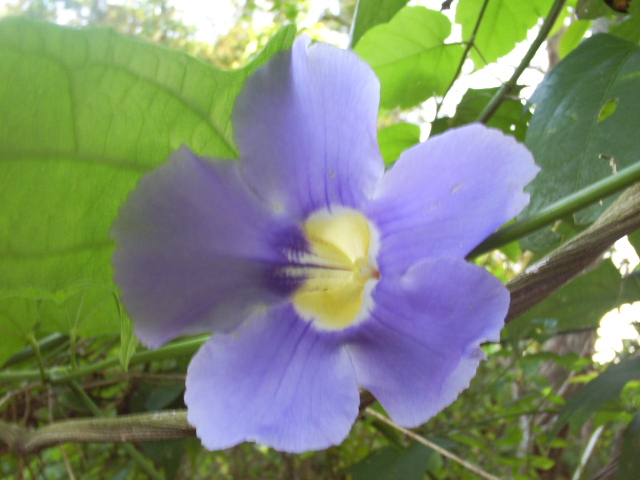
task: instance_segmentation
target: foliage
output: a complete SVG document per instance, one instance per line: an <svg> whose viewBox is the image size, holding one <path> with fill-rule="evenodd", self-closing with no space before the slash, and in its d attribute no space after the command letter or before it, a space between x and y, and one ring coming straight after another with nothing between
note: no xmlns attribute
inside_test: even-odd
<svg viewBox="0 0 640 480"><path fill-rule="evenodd" d="M200 155L226 158L236 156L230 120L232 106L245 78L274 53L291 45L295 29L288 27L275 36L260 58L243 69L231 72L217 70L180 53L167 50L157 51L155 47L120 36L108 30L68 30L11 17L3 21L0 39L4 69L12 74L4 89L4 114L1 121L5 139L2 143L3 176L14 180L2 189L3 217L12 228L3 229L2 270L6 272L0 284L2 295L24 298L36 302L40 317L39 326L43 332L58 331L72 335L91 335L120 332L120 312L111 277L110 258L113 248L108 232L120 204L142 174L164 161L170 152L187 142ZM39 230L49 232L39 237L32 233ZM8 352L0 350L0 358L8 358ZM25 192L23 186L29 184L33 190Z"/></svg>
<svg viewBox="0 0 640 480"><path fill-rule="evenodd" d="M398 105L402 108L412 107L435 95L442 95L455 75L457 66L461 61L463 50L462 46L457 44L446 44L445 39L451 34L451 22L443 14L421 7L405 7L396 14L390 22L376 26L366 33L355 47L355 51L373 67L381 82L381 105L386 108L392 108ZM394 44L393 50L388 48L388 44ZM406 88L407 84L411 84L414 88Z"/></svg>
<svg viewBox="0 0 640 480"><path fill-rule="evenodd" d="M20 15L0 20L0 364L0 440L15 426L40 427L66 419L99 416L111 417L183 408L184 377L190 356L202 341L199 336L150 352L138 345L112 279L110 259L114 244L107 234L118 209L141 175L164 162L169 154L185 143L199 155L231 159L237 156L230 116L234 101L246 78L279 51L289 48L310 7L310 2L248 1L237 7L237 24L210 46L197 39L195 28L182 22L173 3L163 0L112 2L96 0L18 0L7 11ZM595 366L589 356L601 315L623 304L640 300L638 273L623 275L609 259L602 260L509 325L504 331L503 342L484 346L488 359L458 401L415 432L496 476L523 479L571 478L578 467L588 479L619 455L620 478L632 478L638 467L638 358L631 355L638 344L631 340L613 366ZM532 98L522 98L520 85L507 93L497 87L467 89L451 113L441 109L429 120L432 135L480 119L490 102L499 104L487 123L527 143L542 171L530 186L531 204L521 217L530 218L554 203L638 163L638 88L640 84L640 3L632 2L628 14L616 13L599 0L568 1L554 33L560 36L560 62L546 74ZM328 28L344 32L352 21L351 45L374 69L381 82L382 106L378 141L387 166L421 137L424 104L452 96L456 79L491 64L512 51L538 24L555 21L547 15L556 1L459 0L450 15L400 0L360 0L352 18L353 2L344 1L337 17L326 12L311 33ZM205 452L194 437L137 444L71 443L26 454L0 443L0 471L4 478L102 478L262 478L473 479L475 472L365 415L341 447L294 456L247 444L222 452ZM616 196L612 195L502 249L475 260L506 281L598 218ZM581 460L590 437L599 425L605 426L586 465ZM68 24L82 29L58 26L62 7L74 13ZM273 24L264 30L256 27L254 19L269 14ZM592 36L593 20L608 25L608 32ZM640 246L637 232L630 240Z"/></svg>
<svg viewBox="0 0 640 480"><path fill-rule="evenodd" d="M637 45L610 35L602 34L587 39L550 72L530 100L536 107L527 133L526 144L532 151L543 171L529 186L533 201L521 216L526 216L563 197L635 163L638 157L633 153L640 147L633 123L639 106L637 97L629 88L638 81L638 66L640 62L640 49ZM611 199L601 205L596 205L575 214L576 223L589 223L595 220ZM540 248L525 244L526 248Z"/></svg>

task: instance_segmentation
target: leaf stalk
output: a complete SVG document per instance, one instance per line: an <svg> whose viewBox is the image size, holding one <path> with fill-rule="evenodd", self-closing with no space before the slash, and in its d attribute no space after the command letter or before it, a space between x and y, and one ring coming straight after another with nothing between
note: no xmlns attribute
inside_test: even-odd
<svg viewBox="0 0 640 480"><path fill-rule="evenodd" d="M512 93L517 84L519 78L528 66L540 47L547 38L564 6L566 0L555 0L536 37L511 77L507 82L503 84L485 107L478 117L477 121L486 124L496 111L507 96Z"/></svg>
<svg viewBox="0 0 640 480"><path fill-rule="evenodd" d="M506 245L531 233L567 215L571 214L596 202L616 193L640 180L640 162L618 173L598 181L544 208L531 216L518 221L499 230L488 237L469 254L466 258L473 258L482 254Z"/></svg>

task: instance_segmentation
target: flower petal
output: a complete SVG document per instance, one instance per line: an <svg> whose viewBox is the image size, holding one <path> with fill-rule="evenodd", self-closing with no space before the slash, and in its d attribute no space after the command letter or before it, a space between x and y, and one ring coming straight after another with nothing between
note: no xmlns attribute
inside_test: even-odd
<svg viewBox="0 0 640 480"><path fill-rule="evenodd" d="M277 302L290 295L296 287L295 283L274 274L275 266L286 262L285 246L306 245L299 228L286 224L253 195L243 181L238 162L222 161L212 162L201 160L185 148L171 155L169 162L143 178L123 206L113 227L112 234L118 245L113 257L116 284L120 287L124 304L135 325L135 331L142 342L153 348L179 335L203 332L232 330L259 307Z"/></svg>
<svg viewBox="0 0 640 480"><path fill-rule="evenodd" d="M224 449L245 441L255 441L282 451L299 452L321 449L338 444L346 437L358 414L359 394L354 372L346 351L333 334L321 334L308 323L298 318L290 305L283 305L249 321L232 334L215 335L204 345L192 360L187 375L185 401L188 407L188 420L194 426L203 445L210 450Z"/></svg>
<svg viewBox="0 0 640 480"><path fill-rule="evenodd" d="M372 70L355 53L324 44L309 46L310 38L302 37L296 41L291 51L281 52L248 79L236 102L233 117L235 137L239 147L247 180L266 202L301 220L316 210L338 204L356 208L372 196L384 168L377 141L376 126L379 98L379 83Z"/></svg>
<svg viewBox="0 0 640 480"><path fill-rule="evenodd" d="M534 164L532 155L525 147L496 129L489 129L478 123L450 130L404 152L398 161L383 178L367 211L368 215L379 228L381 236L381 251L379 257L380 272L389 271L401 273L421 259L445 256L464 257L486 237L515 216L527 205L530 196L522 191L540 169Z"/></svg>
<svg viewBox="0 0 640 480"><path fill-rule="evenodd" d="M482 269L455 257L422 261L410 269L401 277L381 279L374 293L376 305L369 320L362 323L347 345L360 384L370 390L397 423L410 428L420 425L454 401L461 391L467 388L483 355L479 345L485 341L497 341L509 304L509 293L497 279Z"/></svg>

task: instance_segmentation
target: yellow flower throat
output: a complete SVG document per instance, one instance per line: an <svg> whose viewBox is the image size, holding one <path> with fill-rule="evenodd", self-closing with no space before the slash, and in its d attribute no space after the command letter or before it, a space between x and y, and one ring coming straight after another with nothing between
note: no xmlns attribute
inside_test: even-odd
<svg viewBox="0 0 640 480"><path fill-rule="evenodd" d="M376 232L362 213L352 209L342 209L332 212L320 211L312 214L301 227L310 246L310 253L305 254L292 265L287 268L287 275L304 278L303 284L293 295L293 305L301 316L307 320L314 321L317 327L328 330L341 330L365 318L370 301L370 292L380 276L375 260L378 240Z"/></svg>

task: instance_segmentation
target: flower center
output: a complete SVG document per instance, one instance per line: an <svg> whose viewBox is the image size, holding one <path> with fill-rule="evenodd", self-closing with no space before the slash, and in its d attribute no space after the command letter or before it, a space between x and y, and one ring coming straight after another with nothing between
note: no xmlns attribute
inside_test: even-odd
<svg viewBox="0 0 640 480"><path fill-rule="evenodd" d="M289 275L303 278L303 283L294 294L292 299L294 307L303 318L314 322L320 328L328 330L341 330L360 321L365 318L371 305L371 292L380 277L375 261L378 243L377 233L363 214L355 210L346 208L329 212L325 210L316 212L307 219L302 228L304 234L310 246L310 252L303 254L295 263L287 268Z"/></svg>

